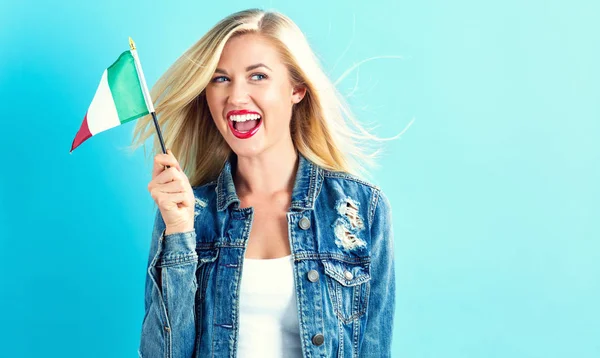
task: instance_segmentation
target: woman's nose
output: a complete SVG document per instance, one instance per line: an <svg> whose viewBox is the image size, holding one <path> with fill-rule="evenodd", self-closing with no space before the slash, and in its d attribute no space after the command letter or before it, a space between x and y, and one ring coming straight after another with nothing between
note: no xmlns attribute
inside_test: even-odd
<svg viewBox="0 0 600 358"><path fill-rule="evenodd" d="M233 83L230 87L231 90L228 97L228 102L233 105L238 105L245 104L249 102L249 98L248 91L246 87L243 83Z"/></svg>

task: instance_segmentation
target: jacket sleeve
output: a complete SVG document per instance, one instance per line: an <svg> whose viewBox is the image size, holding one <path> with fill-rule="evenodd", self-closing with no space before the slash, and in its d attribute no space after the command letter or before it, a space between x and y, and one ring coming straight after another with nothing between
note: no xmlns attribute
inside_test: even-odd
<svg viewBox="0 0 600 358"><path fill-rule="evenodd" d="M375 357L380 358L391 357L391 347L393 332L393 322L395 310L395 276L394 243L391 209L388 199L379 189L373 194L372 205L373 210L371 228L371 272L370 289L364 338L362 343L360 357Z"/></svg>
<svg viewBox="0 0 600 358"><path fill-rule="evenodd" d="M145 358L163 357L170 358L193 357L195 344L195 297L197 286L195 274L198 258L196 251L196 235L195 231L165 235L165 225L159 210L157 211L150 248L147 273L145 283L145 313L143 322L138 356Z"/></svg>

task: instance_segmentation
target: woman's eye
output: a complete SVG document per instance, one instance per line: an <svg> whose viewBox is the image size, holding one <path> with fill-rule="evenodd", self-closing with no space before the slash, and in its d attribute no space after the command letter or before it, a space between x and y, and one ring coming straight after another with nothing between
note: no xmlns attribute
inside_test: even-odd
<svg viewBox="0 0 600 358"><path fill-rule="evenodd" d="M227 80L229 80L224 76L218 76L220 77L216 77L212 79L212 82L216 83L223 82Z"/></svg>
<svg viewBox="0 0 600 358"><path fill-rule="evenodd" d="M254 80L260 80L265 79L268 77L264 74L260 73L255 73L257 74L254 74L250 77Z"/></svg>

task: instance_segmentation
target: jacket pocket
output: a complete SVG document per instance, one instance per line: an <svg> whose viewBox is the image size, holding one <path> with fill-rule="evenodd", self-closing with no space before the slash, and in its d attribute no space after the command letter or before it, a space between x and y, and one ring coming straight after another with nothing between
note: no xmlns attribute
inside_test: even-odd
<svg viewBox="0 0 600 358"><path fill-rule="evenodd" d="M333 259L323 260L324 270L326 277L327 289L331 303L334 309L335 314L346 324L363 316L367 309L370 290L370 263L352 263L340 260Z"/></svg>

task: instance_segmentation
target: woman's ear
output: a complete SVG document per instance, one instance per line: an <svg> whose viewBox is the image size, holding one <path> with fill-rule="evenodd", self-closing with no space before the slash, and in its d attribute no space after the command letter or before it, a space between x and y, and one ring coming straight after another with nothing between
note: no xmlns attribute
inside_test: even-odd
<svg viewBox="0 0 600 358"><path fill-rule="evenodd" d="M293 89L292 96L292 100L293 104L297 104L298 103L303 99L306 93L306 87L302 86L297 86Z"/></svg>

